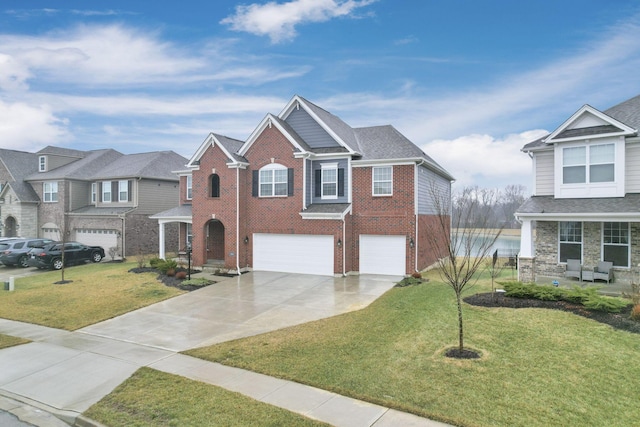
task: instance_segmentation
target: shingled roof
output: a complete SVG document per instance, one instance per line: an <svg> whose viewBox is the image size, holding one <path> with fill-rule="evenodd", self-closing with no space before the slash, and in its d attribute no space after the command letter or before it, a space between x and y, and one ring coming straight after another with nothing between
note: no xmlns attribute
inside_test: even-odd
<svg viewBox="0 0 640 427"><path fill-rule="evenodd" d="M37 171L38 165L38 156L37 154L14 150L4 149L0 149L0 162L2 162L10 174L12 179L6 183L14 192L21 202L36 202L40 200L32 187L24 181L25 177Z"/></svg>
<svg viewBox="0 0 640 427"><path fill-rule="evenodd" d="M599 198L554 198L554 196L532 196L519 207L516 215L521 214L545 214L549 215L558 214L612 214L617 213L640 214L640 194L631 193L623 197Z"/></svg>

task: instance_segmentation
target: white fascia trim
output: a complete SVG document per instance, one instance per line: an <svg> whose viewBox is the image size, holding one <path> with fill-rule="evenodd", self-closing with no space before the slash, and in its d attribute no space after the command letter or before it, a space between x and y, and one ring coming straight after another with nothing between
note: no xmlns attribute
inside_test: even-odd
<svg viewBox="0 0 640 427"><path fill-rule="evenodd" d="M173 222L192 223L192 218L191 216L185 217L187 216L173 217L156 217L152 216L151 219L157 219L159 224L171 223Z"/></svg>
<svg viewBox="0 0 640 427"><path fill-rule="evenodd" d="M614 126L619 127L622 131L615 134L609 134L597 135L563 139L556 141L567 141L579 139L590 139L598 137L626 135L632 135L638 132L637 130L630 127L587 104L585 104L568 119L542 141L548 144L553 143L556 136L563 131L580 116L586 112L590 113Z"/></svg>
<svg viewBox="0 0 640 427"><path fill-rule="evenodd" d="M327 220L325 219L334 220L344 220L347 214L352 213L352 204L344 211L340 213L314 213L300 212L301 217L304 219L312 219Z"/></svg>
<svg viewBox="0 0 640 427"><path fill-rule="evenodd" d="M581 214L571 213L535 214L520 214L516 213L515 215L517 219L522 219L544 221L575 221L598 222L640 222L640 213L610 213L606 214L602 213L585 213Z"/></svg>
<svg viewBox="0 0 640 427"><path fill-rule="evenodd" d="M281 119L285 120L294 108L299 105L338 143L349 151L350 154L357 154L328 126L327 126L325 122L318 117L298 95L295 95L287 105L278 116Z"/></svg>
<svg viewBox="0 0 640 427"><path fill-rule="evenodd" d="M567 142L580 141L593 140L601 138L607 138L625 136L629 135L629 133L623 132L616 132L618 133L613 133L590 135L585 135L567 138L555 139L553 141L549 141L545 140L545 143L549 144L558 143L563 143Z"/></svg>
<svg viewBox="0 0 640 427"><path fill-rule="evenodd" d="M308 158L311 160L320 160L329 158L334 159L352 159L352 153L325 153L319 154L311 152L298 152L294 154L294 158Z"/></svg>
<svg viewBox="0 0 640 427"><path fill-rule="evenodd" d="M230 162L226 163L229 169L246 169L249 165L248 163L242 162L232 161L234 162Z"/></svg>
<svg viewBox="0 0 640 427"><path fill-rule="evenodd" d="M179 176L186 176L191 175L193 170L196 170L195 167L187 170L182 170L172 171L170 172Z"/></svg>
<svg viewBox="0 0 640 427"><path fill-rule="evenodd" d="M213 144L213 133L209 133L205 139L190 159L186 166L189 167L197 167L194 163L198 161L204 153L209 147L209 146Z"/></svg>
<svg viewBox="0 0 640 427"><path fill-rule="evenodd" d="M287 139L292 145L302 152L305 152L306 150L302 148L292 136L281 126L276 117L269 113L263 119L259 124L254 130L245 143L240 149L238 153L239 155L244 156L248 150L256 140L263 131L269 126L275 126Z"/></svg>
<svg viewBox="0 0 640 427"><path fill-rule="evenodd" d="M413 165L417 163L421 162L425 159L418 159L420 158L413 159L409 159L406 158L402 159L387 159L365 160L352 160L352 166L354 167L385 166L408 165Z"/></svg>

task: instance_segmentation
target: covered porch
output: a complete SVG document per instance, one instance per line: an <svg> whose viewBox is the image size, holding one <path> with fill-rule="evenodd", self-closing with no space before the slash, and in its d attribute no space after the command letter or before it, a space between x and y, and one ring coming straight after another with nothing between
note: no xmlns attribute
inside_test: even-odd
<svg viewBox="0 0 640 427"><path fill-rule="evenodd" d="M165 259L167 250L165 243L165 225L169 223L181 223L180 229L179 244L180 247L170 249L178 252L190 246L191 242L192 210L192 205L183 205L178 207L153 215L149 218L158 220L159 232L158 230L159 246L159 258Z"/></svg>

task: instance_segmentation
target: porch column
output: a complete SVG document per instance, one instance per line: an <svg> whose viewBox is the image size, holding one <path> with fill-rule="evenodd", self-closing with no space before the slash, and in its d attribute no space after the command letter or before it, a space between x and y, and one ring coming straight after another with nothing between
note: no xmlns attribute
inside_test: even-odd
<svg viewBox="0 0 640 427"><path fill-rule="evenodd" d="M532 221L529 219L523 219L522 221L521 230L520 257L527 258L533 258L533 236Z"/></svg>
<svg viewBox="0 0 640 427"><path fill-rule="evenodd" d="M165 258L165 222L161 221L159 221L159 256L160 260Z"/></svg>

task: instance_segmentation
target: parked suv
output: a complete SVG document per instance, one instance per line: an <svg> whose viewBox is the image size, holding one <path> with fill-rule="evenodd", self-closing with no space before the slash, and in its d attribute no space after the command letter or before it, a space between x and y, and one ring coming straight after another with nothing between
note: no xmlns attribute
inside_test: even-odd
<svg viewBox="0 0 640 427"><path fill-rule="evenodd" d="M9 266L13 266L17 265L21 267L29 267L27 262L29 257L28 252L35 247L41 247L54 241L49 239L35 238L11 238L11 239L0 241L0 263Z"/></svg>
<svg viewBox="0 0 640 427"><path fill-rule="evenodd" d="M55 242L44 245L44 247L31 249L29 253L28 265L40 268L49 268L59 270L63 267L62 253L63 243L59 242ZM64 245L64 265L80 264L89 261L99 263L105 256L105 252L103 248L99 246L90 246L76 242L66 242Z"/></svg>

